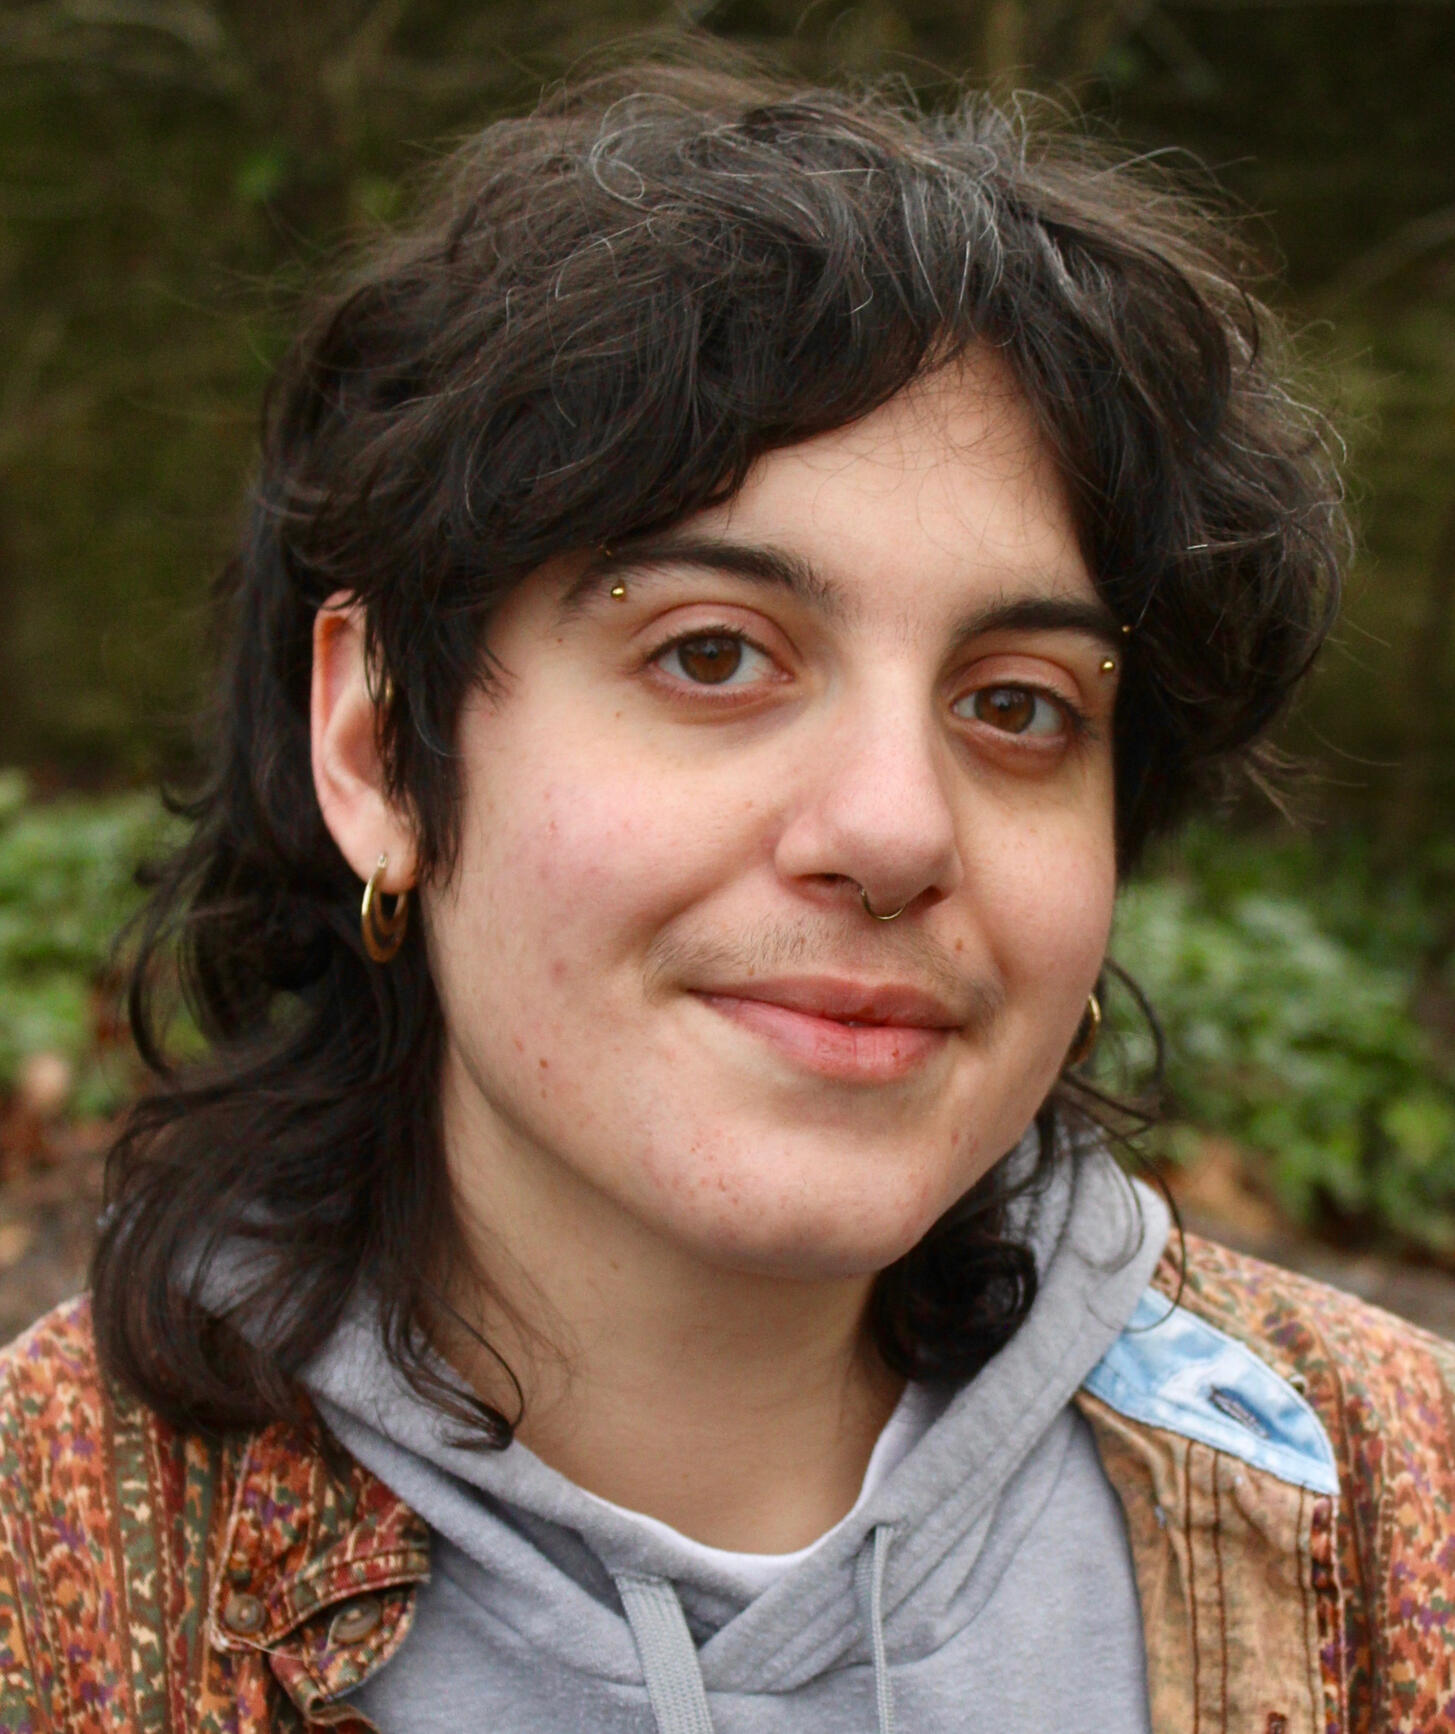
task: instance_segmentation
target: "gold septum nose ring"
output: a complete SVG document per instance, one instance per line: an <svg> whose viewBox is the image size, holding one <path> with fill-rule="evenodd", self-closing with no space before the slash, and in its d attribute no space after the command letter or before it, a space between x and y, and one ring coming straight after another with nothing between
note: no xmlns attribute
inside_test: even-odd
<svg viewBox="0 0 1455 1734"><path fill-rule="evenodd" d="M856 882L861 902L865 911L872 919L882 922L892 921L902 915L908 906L907 902L890 913L880 913L874 910L870 902L868 892L864 886Z"/></svg>
<svg viewBox="0 0 1455 1734"><path fill-rule="evenodd" d="M407 930L409 891L402 891L395 897L393 911L386 913L383 906L384 894L378 888L378 883L388 866L388 853L381 853L364 889L360 915L361 935L366 952L373 961L383 964L391 961L398 953Z"/></svg>

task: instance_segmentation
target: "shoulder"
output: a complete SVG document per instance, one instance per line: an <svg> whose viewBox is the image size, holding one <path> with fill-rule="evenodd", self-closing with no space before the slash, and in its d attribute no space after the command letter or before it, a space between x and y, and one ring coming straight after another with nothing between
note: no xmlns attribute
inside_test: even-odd
<svg viewBox="0 0 1455 1734"><path fill-rule="evenodd" d="M101 1366L93 1328L90 1298L83 1295L58 1307L0 1351L0 1510L8 1520L57 1521L62 1501L74 1522L103 1521L129 1492L128 1475L144 1469L160 1471L173 1461L221 1460L219 1447L180 1433L145 1405L115 1388ZM155 1491L166 1495L169 1485L163 1472Z"/></svg>
<svg viewBox="0 0 1455 1734"><path fill-rule="evenodd" d="M89 1299L81 1296L47 1315L0 1352L0 1727L28 1730L37 1703L86 1704L135 1726L153 1726L145 1700L160 1690L176 1640L195 1633L204 1614L206 1562L213 1549L229 1453L217 1442L182 1433L110 1384L98 1360Z"/></svg>
<svg viewBox="0 0 1455 1734"><path fill-rule="evenodd" d="M48 1314L0 1352L0 1516L13 1552L31 1553L56 1539L57 1527L69 1524L74 1538L106 1513L117 1408L99 1368L88 1297L79 1297Z"/></svg>
<svg viewBox="0 0 1455 1734"><path fill-rule="evenodd" d="M6 1734L100 1734L101 1729L189 1729L201 1734L254 1734L299 1723L369 1647L370 1666L387 1659L407 1631L411 1586L428 1571L428 1538L422 1522L379 1481L299 1418L223 1437L180 1429L108 1379L97 1350L89 1300L83 1297L49 1314L0 1353L0 1729ZM335 1605L370 1590L397 1591L379 1628L352 1648L329 1635Z"/></svg>
<svg viewBox="0 0 1455 1734"><path fill-rule="evenodd" d="M1443 1467L1455 1490L1455 1346L1343 1291L1194 1236L1187 1236L1185 1263L1180 1261L1174 1240L1157 1271L1155 1285L1178 1304L1248 1347L1312 1403L1349 1470L1375 1471L1379 1466L1367 1459L1368 1445L1377 1440L1386 1472L1392 1457L1430 1461Z"/></svg>
<svg viewBox="0 0 1455 1734"><path fill-rule="evenodd" d="M79 1430L88 1433L100 1422L106 1407L92 1327L89 1296L82 1295L55 1308L0 1351L0 1439L15 1445L38 1430L56 1433L62 1445Z"/></svg>
<svg viewBox="0 0 1455 1734"><path fill-rule="evenodd" d="M1157 1273L1155 1286L1185 1309L1246 1346L1307 1401L1325 1431L1337 1470L1336 1569L1343 1592L1343 1647L1351 1706L1364 1704L1378 1726L1433 1727L1455 1671L1455 1611L1449 1592L1455 1543L1455 1345L1332 1287L1190 1236L1181 1270L1174 1242Z"/></svg>

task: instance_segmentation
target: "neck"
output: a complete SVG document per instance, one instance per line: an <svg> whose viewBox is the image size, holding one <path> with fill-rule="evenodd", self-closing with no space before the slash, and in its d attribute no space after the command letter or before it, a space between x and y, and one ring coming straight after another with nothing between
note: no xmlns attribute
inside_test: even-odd
<svg viewBox="0 0 1455 1734"><path fill-rule="evenodd" d="M438 1344L480 1395L512 1414L515 1395L500 1367L502 1359L520 1382L525 1406L517 1437L545 1462L589 1492L656 1518L698 1541L735 1551L783 1553L811 1544L852 1508L876 1440L904 1386L875 1353L864 1328L871 1276L811 1280L733 1269L689 1256L603 1201L544 1196L530 1168L497 1151L487 1164L478 1148L453 1163L471 1261L489 1279L452 1284L453 1304L480 1329L491 1350L457 1330Z"/></svg>

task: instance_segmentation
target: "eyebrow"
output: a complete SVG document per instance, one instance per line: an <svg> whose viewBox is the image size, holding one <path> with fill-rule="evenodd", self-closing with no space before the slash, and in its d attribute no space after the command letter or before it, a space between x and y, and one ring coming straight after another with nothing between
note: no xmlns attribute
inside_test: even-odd
<svg viewBox="0 0 1455 1734"><path fill-rule="evenodd" d="M782 590L838 621L852 612L844 592L799 556L774 546L666 533L599 550L559 602L562 619L572 617L598 598L620 574L672 565L723 573ZM957 646L997 631L1067 632L1089 637L1115 650L1122 646L1122 627L1108 606L1100 600L1047 592L998 597L970 615L953 635Z"/></svg>
<svg viewBox="0 0 1455 1734"><path fill-rule="evenodd" d="M1110 649L1119 649L1124 641L1123 629L1112 611L1102 601L1049 593L1006 598L991 603L971 616L957 632L956 641L961 644L996 631L1037 631L1074 633L1094 639Z"/></svg>
<svg viewBox="0 0 1455 1734"><path fill-rule="evenodd" d="M601 548L566 592L559 606L563 617L572 617L603 591L622 572L669 566L684 566L726 574L781 589L836 619L847 613L843 594L799 556L773 546L669 534L637 539L618 548Z"/></svg>

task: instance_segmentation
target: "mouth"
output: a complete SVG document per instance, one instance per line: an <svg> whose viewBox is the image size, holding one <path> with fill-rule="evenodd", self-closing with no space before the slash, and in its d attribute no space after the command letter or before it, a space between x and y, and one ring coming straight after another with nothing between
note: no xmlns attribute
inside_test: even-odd
<svg viewBox="0 0 1455 1734"><path fill-rule="evenodd" d="M847 1082L886 1083L907 1077L939 1055L965 1023L943 1000L908 984L854 982L828 978L803 978L779 981L758 981L695 994L704 1005L774 1047L784 1059L821 1076Z"/></svg>

